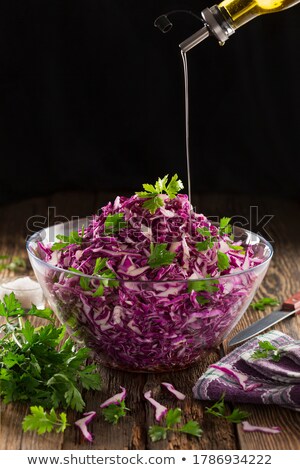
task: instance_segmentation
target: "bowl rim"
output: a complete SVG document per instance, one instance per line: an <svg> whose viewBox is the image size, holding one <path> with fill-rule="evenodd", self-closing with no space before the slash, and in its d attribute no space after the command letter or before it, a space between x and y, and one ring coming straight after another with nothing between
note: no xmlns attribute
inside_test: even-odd
<svg viewBox="0 0 300 470"><path fill-rule="evenodd" d="M250 273L263 267L270 262L274 254L274 250L270 242L260 235L253 232L242 227L234 227L249 235L258 237L260 243L264 243L269 249L269 256L261 263L245 270L210 278L200 278L192 279L188 278L184 279L175 279L153 280L146 280L124 279L116 277L114 278L107 278L94 275L90 275L83 273L71 272L72 276L77 276L91 279L107 281L117 281L123 283L137 284L172 283L184 283L202 281L210 282L216 280L225 279ZM33 257L39 264L43 265L49 269L55 270L61 273L66 273L70 275L70 271L66 269L55 266L40 258L31 250L31 243L38 238L41 238L41 233L45 231L45 227L37 232L33 233L26 241L26 248L29 258ZM64 225L69 224L73 221L70 220L58 225ZM86 220L92 217L88 216L79 220ZM54 225L46 227L47 230L56 225ZM212 224L214 222L208 219Z"/></svg>

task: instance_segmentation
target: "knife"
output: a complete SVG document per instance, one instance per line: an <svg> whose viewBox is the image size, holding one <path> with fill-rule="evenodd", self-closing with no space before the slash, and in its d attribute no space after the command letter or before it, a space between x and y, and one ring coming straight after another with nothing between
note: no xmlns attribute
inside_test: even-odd
<svg viewBox="0 0 300 470"><path fill-rule="evenodd" d="M229 346L233 346L253 337L261 332L294 314L300 314L300 291L289 298L283 302L281 309L274 311L270 314L263 318L258 320L248 327L240 332L231 339L228 344Z"/></svg>

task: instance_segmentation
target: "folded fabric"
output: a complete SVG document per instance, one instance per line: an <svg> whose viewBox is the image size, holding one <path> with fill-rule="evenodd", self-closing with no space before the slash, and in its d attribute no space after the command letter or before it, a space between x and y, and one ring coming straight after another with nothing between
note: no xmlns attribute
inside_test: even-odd
<svg viewBox="0 0 300 470"><path fill-rule="evenodd" d="M300 411L300 341L274 330L250 340L208 368L206 372L199 378L193 389L194 397L203 400L218 400L224 393L226 401L241 403L266 404L274 404ZM269 358L256 359L252 357L253 353L258 350L260 341L267 341L277 348L276 353L280 355L280 359L275 362L271 357L271 353Z"/></svg>

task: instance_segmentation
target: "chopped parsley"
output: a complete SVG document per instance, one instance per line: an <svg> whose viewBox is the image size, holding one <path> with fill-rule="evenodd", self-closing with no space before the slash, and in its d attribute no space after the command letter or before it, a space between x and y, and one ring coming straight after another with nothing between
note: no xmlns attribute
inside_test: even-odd
<svg viewBox="0 0 300 470"><path fill-rule="evenodd" d="M279 349L273 345L272 344L271 342L267 341L259 341L259 345L258 349L250 356L254 359L269 359L274 361L277 362L281 359L281 355Z"/></svg>
<svg viewBox="0 0 300 470"><path fill-rule="evenodd" d="M82 244L83 240L84 231L84 227L83 226L81 232L81 236L80 236L78 231L74 231L70 232L69 236L63 235L56 235L56 237L59 241L60 242L56 242L51 246L51 250L54 251L62 250L73 244L80 245Z"/></svg>
<svg viewBox="0 0 300 470"><path fill-rule="evenodd" d="M230 235L232 231L232 227L229 222L230 222L231 218L227 217L220 218L219 231L220 236L226 235Z"/></svg>
<svg viewBox="0 0 300 470"><path fill-rule="evenodd" d="M201 437L203 432L201 428L197 422L191 420L181 426L177 425L181 423L182 415L182 410L178 408L168 410L165 420L166 421L165 426L154 425L149 428L149 435L152 441L156 442L167 438L167 432L176 432L188 434L197 437Z"/></svg>
<svg viewBox="0 0 300 470"><path fill-rule="evenodd" d="M188 285L188 290L189 292L193 291L200 292L206 292L210 293L217 292L218 290L218 286L219 282L217 279L213 279L207 278L207 280L189 280Z"/></svg>
<svg viewBox="0 0 300 470"><path fill-rule="evenodd" d="M126 411L131 411L126 407L125 402L125 400L123 400L118 404L112 404L102 409L102 412L104 416L105 421L106 421L112 424L117 424L120 418L126 416Z"/></svg>
<svg viewBox="0 0 300 470"><path fill-rule="evenodd" d="M170 265L173 261L176 255L176 253L172 253L168 250L167 249L167 243L158 244L154 245L155 244L151 243L150 250L150 255L148 259L148 263L149 265L152 269L167 265Z"/></svg>
<svg viewBox="0 0 300 470"><path fill-rule="evenodd" d="M126 224L123 213L118 213L114 214L111 214L107 216L104 224L104 231L106 235L112 235L118 232L123 228L126 227Z"/></svg>
<svg viewBox="0 0 300 470"><path fill-rule="evenodd" d="M228 255L218 250L217 254L218 262L218 268L221 272L229 268L230 265Z"/></svg>
<svg viewBox="0 0 300 470"><path fill-rule="evenodd" d="M209 249L213 248L216 238L214 237L212 237L211 233L208 227L200 227L202 228L197 228L197 232L201 235L203 236L204 240L200 242L196 243L196 248L200 251L205 251Z"/></svg>
<svg viewBox="0 0 300 470"><path fill-rule="evenodd" d="M269 297L263 297L265 298L261 298L258 302L251 303L250 306L251 306L255 309L260 311L264 311L267 306L275 306L279 305L279 303L278 299Z"/></svg>
<svg viewBox="0 0 300 470"><path fill-rule="evenodd" d="M169 199L175 198L178 192L184 187L182 181L178 179L178 175L175 173L168 184L168 175L166 175L161 179L159 177L155 185L149 184L142 184L144 191L136 192L136 195L140 198L147 200L143 203L143 207L148 210L152 214L154 214L158 208L164 206L164 200L159 196L164 193L168 195Z"/></svg>
<svg viewBox="0 0 300 470"><path fill-rule="evenodd" d="M232 412L229 415L226 411L226 407L224 401L225 395L223 394L219 400L209 408L207 406L204 412L220 418L223 418L232 423L239 423L246 419L248 416L249 418L249 413L245 411L242 411L238 408L234 408Z"/></svg>

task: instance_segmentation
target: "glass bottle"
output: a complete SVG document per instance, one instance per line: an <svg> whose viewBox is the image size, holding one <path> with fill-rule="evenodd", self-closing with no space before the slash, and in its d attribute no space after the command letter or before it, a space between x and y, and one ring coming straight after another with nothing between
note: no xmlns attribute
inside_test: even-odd
<svg viewBox="0 0 300 470"><path fill-rule="evenodd" d="M289 8L297 4L300 0L223 0L219 5L215 5L209 8L205 8L201 13L205 26L195 33L180 44L181 51L186 52L211 35L216 37L222 46L228 38L235 32L235 30L256 17L264 14L276 12Z"/></svg>

